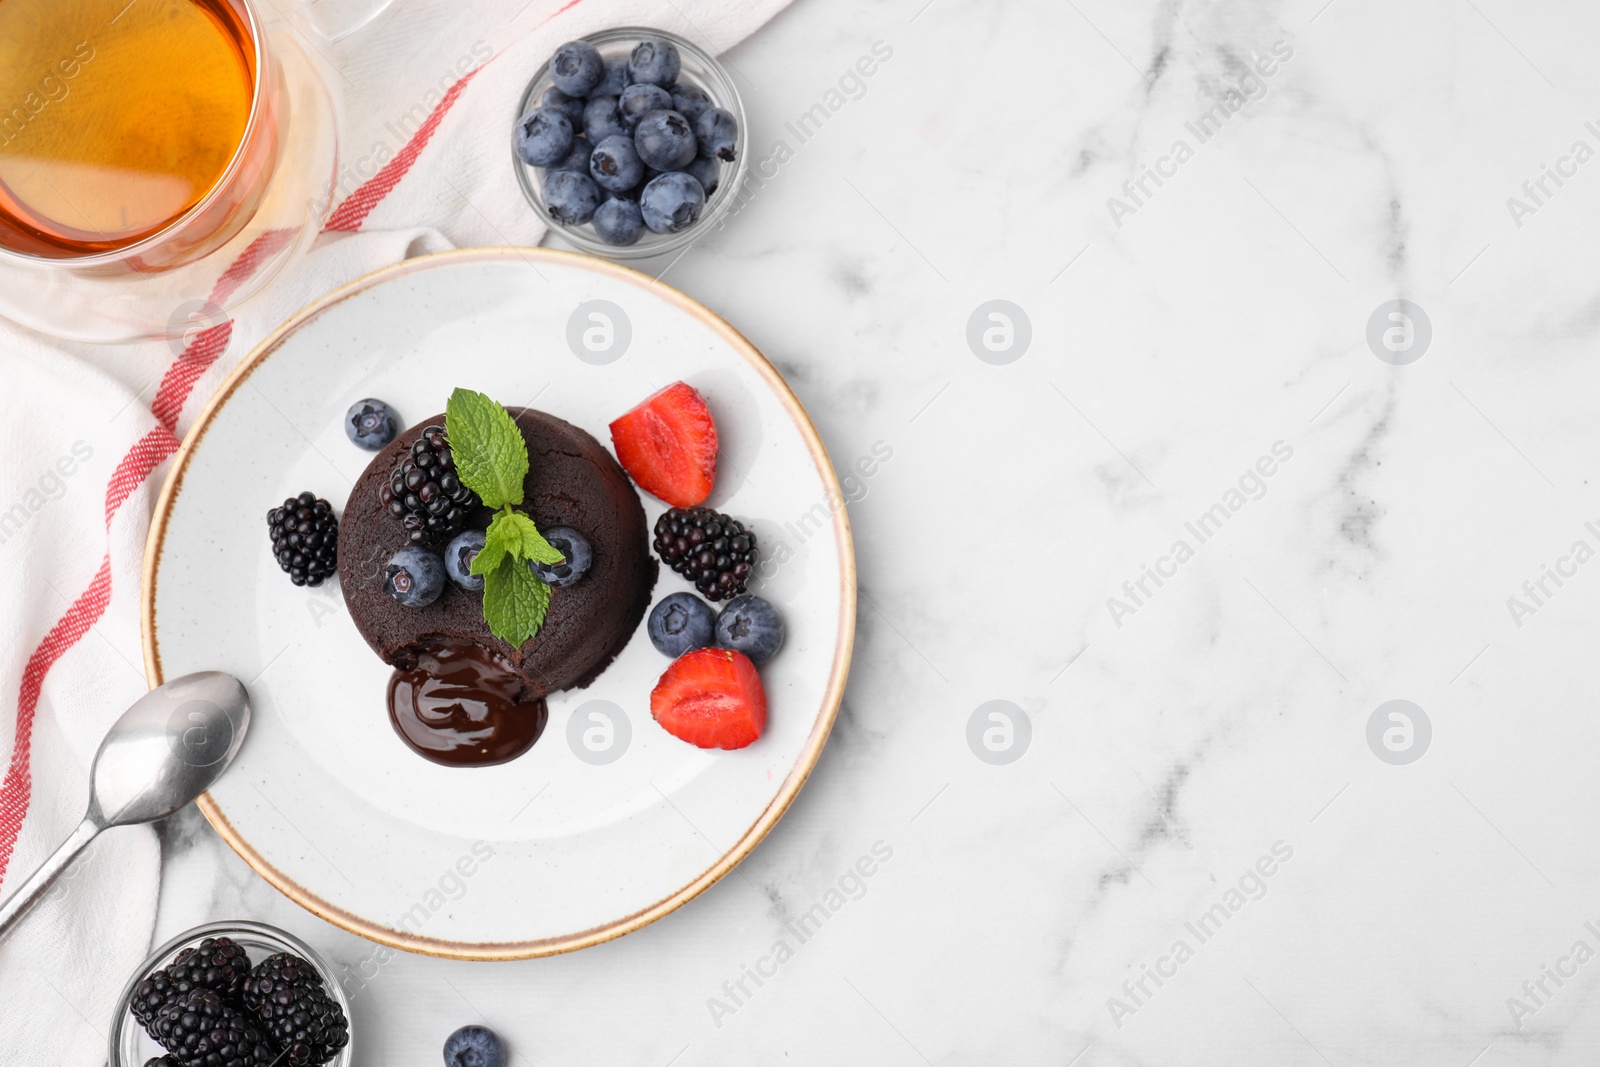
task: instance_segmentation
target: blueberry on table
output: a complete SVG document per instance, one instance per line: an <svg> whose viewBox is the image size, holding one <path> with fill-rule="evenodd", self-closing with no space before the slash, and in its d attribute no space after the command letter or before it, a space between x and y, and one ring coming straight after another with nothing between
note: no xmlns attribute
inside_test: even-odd
<svg viewBox="0 0 1600 1067"><path fill-rule="evenodd" d="M597 49L587 42L573 41L558 47L551 61L550 72L552 81L557 88L571 96L584 96L593 91L605 75L605 64Z"/></svg>
<svg viewBox="0 0 1600 1067"><path fill-rule="evenodd" d="M673 109L673 96L658 86L646 84L639 84L627 87L619 98L619 114L624 124L630 129L634 128L643 117L653 111Z"/></svg>
<svg viewBox="0 0 1600 1067"><path fill-rule="evenodd" d="M392 556L385 567L383 588L386 593L403 607L418 608L430 605L444 592L445 568L441 558L430 551L416 546L406 546Z"/></svg>
<svg viewBox="0 0 1600 1067"><path fill-rule="evenodd" d="M720 184L722 164L717 158L705 156L697 156L697 158L689 163L683 171L696 179L701 185L708 198L715 193Z"/></svg>
<svg viewBox="0 0 1600 1067"><path fill-rule="evenodd" d="M445 1041L443 1051L445 1067L507 1067L507 1058L504 1043L494 1031L484 1026L470 1025L455 1030Z"/></svg>
<svg viewBox="0 0 1600 1067"><path fill-rule="evenodd" d="M695 158L698 148L694 130L683 115L674 111L655 111L644 116L635 128L634 135L639 155L646 165L665 172L679 170Z"/></svg>
<svg viewBox="0 0 1600 1067"><path fill-rule="evenodd" d="M565 171L571 171L587 175L589 171L589 162L593 151L593 147L586 137L580 135L574 138L571 150L566 158L553 166L552 170Z"/></svg>
<svg viewBox="0 0 1600 1067"><path fill-rule="evenodd" d="M546 208L558 222L568 225L580 225L589 221L599 206L601 197L600 191L589 175L568 171L551 171L545 176L542 193Z"/></svg>
<svg viewBox="0 0 1600 1067"><path fill-rule="evenodd" d="M713 608L694 594L679 591L663 599L652 611L648 619L647 629L651 642L659 652L674 659L694 649L712 647L714 643L714 631L717 615Z"/></svg>
<svg viewBox="0 0 1600 1067"><path fill-rule="evenodd" d="M516 149L519 156L525 163L535 166L549 166L567 158L575 136L573 124L561 112L539 107L519 120L516 139Z"/></svg>
<svg viewBox="0 0 1600 1067"><path fill-rule="evenodd" d="M601 81L588 95L592 98L602 96L619 96L630 83L628 72L628 57L617 57L605 60L605 71Z"/></svg>
<svg viewBox="0 0 1600 1067"><path fill-rule="evenodd" d="M630 246L637 243L645 229L641 209L635 200L610 198L598 208L592 221L596 232L602 241L613 246Z"/></svg>
<svg viewBox="0 0 1600 1067"><path fill-rule="evenodd" d="M553 527L544 533L546 541L564 556L564 563L549 565L530 561L530 567L537 578L555 588L563 588L578 582L589 570L594 562L591 545L582 534L569 527Z"/></svg>
<svg viewBox="0 0 1600 1067"><path fill-rule="evenodd" d="M711 108L702 113L694 125L700 155L706 157L714 156L726 162L734 162L738 128L737 121L732 113L722 108Z"/></svg>
<svg viewBox="0 0 1600 1067"><path fill-rule="evenodd" d="M486 533L476 530L465 530L451 540L444 553L444 564L447 575L456 586L467 592L481 593L485 585L485 576L471 574L470 569L473 562L486 543Z"/></svg>
<svg viewBox="0 0 1600 1067"><path fill-rule="evenodd" d="M581 129L585 104L582 98L571 96L552 86L544 92L540 99L540 108L559 112L566 117L575 129Z"/></svg>
<svg viewBox="0 0 1600 1067"><path fill-rule="evenodd" d="M645 168L637 153L633 138L622 135L616 135L601 142L594 150L590 159L588 173L600 188L614 194L625 192L638 186L643 179Z"/></svg>
<svg viewBox="0 0 1600 1067"><path fill-rule="evenodd" d="M707 93L697 86L685 82L674 86L671 92L671 108L683 114L691 122L696 121L702 113L713 106L713 102Z"/></svg>
<svg viewBox="0 0 1600 1067"><path fill-rule="evenodd" d="M774 607L762 598L747 594L737 596L730 600L718 616L715 625L716 643L718 647L742 652L758 665L771 660L782 647L786 633L782 618Z"/></svg>
<svg viewBox="0 0 1600 1067"><path fill-rule="evenodd" d="M628 71L633 84L651 84L666 88L674 85L681 68L681 58L675 46L668 42L659 40L644 40L634 48L629 58Z"/></svg>
<svg viewBox="0 0 1600 1067"><path fill-rule="evenodd" d="M609 136L618 135L628 135L630 131L620 116L618 98L613 96L597 96L590 99L585 106L583 121L583 133L591 143L597 145Z"/></svg>
<svg viewBox="0 0 1600 1067"><path fill-rule="evenodd" d="M344 424L347 435L351 441L359 447L369 451L379 451L393 440L399 429L399 421L394 411L383 401L373 398L367 398L358 401L348 409Z"/></svg>
<svg viewBox="0 0 1600 1067"><path fill-rule="evenodd" d="M676 233L688 228L699 220L705 205L705 193L698 181L686 173L675 172L661 175L645 186L640 203L643 220L648 228L657 233Z"/></svg>

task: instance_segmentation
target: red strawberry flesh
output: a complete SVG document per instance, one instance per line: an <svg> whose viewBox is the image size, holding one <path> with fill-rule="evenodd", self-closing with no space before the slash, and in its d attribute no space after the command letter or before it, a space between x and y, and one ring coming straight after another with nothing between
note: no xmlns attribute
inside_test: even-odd
<svg viewBox="0 0 1600 1067"><path fill-rule="evenodd" d="M666 387L611 423L610 430L617 459L639 487L675 507L692 507L700 504L712 493L719 440L715 423L702 396L692 386L680 381Z"/></svg>
<svg viewBox="0 0 1600 1067"><path fill-rule="evenodd" d="M673 736L702 748L740 749L760 738L767 721L767 705L763 685L754 663L741 652L706 647L682 655L668 668L651 694L652 716Z"/></svg>

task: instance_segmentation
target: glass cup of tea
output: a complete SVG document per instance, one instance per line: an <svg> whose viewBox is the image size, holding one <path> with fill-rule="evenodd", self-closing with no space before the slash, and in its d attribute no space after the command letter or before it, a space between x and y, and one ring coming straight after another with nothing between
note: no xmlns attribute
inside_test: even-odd
<svg viewBox="0 0 1600 1067"><path fill-rule="evenodd" d="M184 336L221 320L308 248L330 207L336 178L339 103L327 61L305 28L267 0L0 0L0 315L51 336L97 342Z"/></svg>

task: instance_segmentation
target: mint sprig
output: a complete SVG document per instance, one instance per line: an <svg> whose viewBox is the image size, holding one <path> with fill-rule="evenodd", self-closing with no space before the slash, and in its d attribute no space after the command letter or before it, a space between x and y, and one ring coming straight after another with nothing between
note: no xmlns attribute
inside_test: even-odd
<svg viewBox="0 0 1600 1067"><path fill-rule="evenodd" d="M534 636L543 625L551 600L552 588L537 578L526 563L507 554L496 568L486 574L483 602L484 616L494 634L515 647L519 647Z"/></svg>
<svg viewBox="0 0 1600 1067"><path fill-rule="evenodd" d="M484 576L483 612L492 634L517 648L538 633L547 614L553 590L532 572L530 561L553 566L566 558L545 539L530 516L513 508L523 503L523 484L530 467L526 443L507 409L483 394L457 387L447 401L446 432L459 479L496 513L485 534L485 544L471 564L470 574Z"/></svg>
<svg viewBox="0 0 1600 1067"><path fill-rule="evenodd" d="M529 459L524 438L506 409L483 394L457 387L447 402L446 433L458 475L462 482L475 492L487 507L496 510L523 503L523 482L529 470Z"/></svg>
<svg viewBox="0 0 1600 1067"><path fill-rule="evenodd" d="M505 545L507 551L520 555L524 559L548 565L554 565L564 562L565 557L544 538L531 518L523 513L508 509L496 514L485 537L496 539Z"/></svg>

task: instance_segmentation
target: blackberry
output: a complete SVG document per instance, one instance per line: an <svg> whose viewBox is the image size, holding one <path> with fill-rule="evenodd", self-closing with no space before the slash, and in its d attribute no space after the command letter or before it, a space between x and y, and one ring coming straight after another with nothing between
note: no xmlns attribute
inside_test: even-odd
<svg viewBox="0 0 1600 1067"><path fill-rule="evenodd" d="M244 981L248 976L252 966L245 949L226 936L218 938L205 938L199 945L182 950L164 970L181 985L185 977L197 987L207 988L219 993L229 1002L237 1001Z"/></svg>
<svg viewBox="0 0 1600 1067"><path fill-rule="evenodd" d="M323 985L322 979L308 962L292 954L279 953L269 957L253 969L243 985L243 1003L254 1021L285 1054L283 1067L311 1067L325 1063L348 1043L348 1023L342 1011Z"/></svg>
<svg viewBox="0 0 1600 1067"><path fill-rule="evenodd" d="M168 966L147 976L135 989L130 1011L138 1023L154 1036L153 1024L162 1007L195 989L207 989L217 992L230 1002L238 1001L244 979L248 976L251 965L245 950L229 937L205 938L200 944L183 949Z"/></svg>
<svg viewBox="0 0 1600 1067"><path fill-rule="evenodd" d="M283 505L270 511L267 518L274 555L295 586L317 586L336 573L336 560L338 523L328 502L307 491L284 501Z"/></svg>
<svg viewBox="0 0 1600 1067"><path fill-rule="evenodd" d="M149 1033L154 1036L153 1024L160 1010L188 989L180 990L164 968L144 978L135 989L130 1010L136 1021Z"/></svg>
<svg viewBox="0 0 1600 1067"><path fill-rule="evenodd" d="M694 583L701 594L711 600L723 600L743 592L759 555L755 534L738 521L707 508L671 508L656 521L654 546L663 561L674 571Z"/></svg>
<svg viewBox="0 0 1600 1067"><path fill-rule="evenodd" d="M470 511L481 504L476 494L459 480L443 426L427 426L411 447L409 456L392 472L388 483L379 488L380 501L402 522L412 542L442 544L464 528Z"/></svg>
<svg viewBox="0 0 1600 1067"><path fill-rule="evenodd" d="M145 1062L144 1067L183 1067L182 1062L170 1054L166 1054L159 1057L152 1058Z"/></svg>
<svg viewBox="0 0 1600 1067"><path fill-rule="evenodd" d="M278 1059L278 1053L267 1037L241 1012L225 1003L221 995L209 989L195 989L168 1003L158 1014L152 1035L182 1067L268 1067Z"/></svg>

